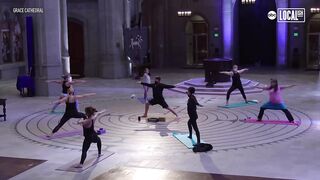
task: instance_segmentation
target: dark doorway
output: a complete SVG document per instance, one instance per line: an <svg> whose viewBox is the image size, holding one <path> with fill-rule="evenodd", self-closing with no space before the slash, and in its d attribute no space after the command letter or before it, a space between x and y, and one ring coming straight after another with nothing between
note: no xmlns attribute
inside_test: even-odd
<svg viewBox="0 0 320 180"><path fill-rule="evenodd" d="M276 20L272 20L268 19L267 15L269 11L276 11L276 4L274 0L260 0L255 2L255 4L242 4L241 0L237 0L234 8L235 46L235 55L236 61L242 65L253 65L272 66L276 65Z"/></svg>
<svg viewBox="0 0 320 180"><path fill-rule="evenodd" d="M84 56L84 30L82 22L72 18L68 18L68 34L69 46L70 64L70 68L71 74L76 75L74 76L84 77L84 61L85 57Z"/></svg>
<svg viewBox="0 0 320 180"><path fill-rule="evenodd" d="M204 65L203 64L203 60L207 58L208 56L208 24L203 17L202 17L198 15L193 15L187 23L186 26L186 31L187 61L187 65L192 66Z"/></svg>
<svg viewBox="0 0 320 180"><path fill-rule="evenodd" d="M307 28L308 29L307 34L307 59L306 57L307 62L306 63L307 69L314 70L319 70L320 68L320 14L316 14L309 20Z"/></svg>

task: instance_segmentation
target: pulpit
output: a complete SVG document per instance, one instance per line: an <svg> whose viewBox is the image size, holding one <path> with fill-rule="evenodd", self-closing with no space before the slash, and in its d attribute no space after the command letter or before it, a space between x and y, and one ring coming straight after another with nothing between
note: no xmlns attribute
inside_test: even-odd
<svg viewBox="0 0 320 180"><path fill-rule="evenodd" d="M225 71L230 71L232 68L232 60L228 59L220 58L209 58L211 59L206 59L204 60L205 78L205 82L211 83L222 82L228 82L231 80L229 75L222 74L218 72Z"/></svg>

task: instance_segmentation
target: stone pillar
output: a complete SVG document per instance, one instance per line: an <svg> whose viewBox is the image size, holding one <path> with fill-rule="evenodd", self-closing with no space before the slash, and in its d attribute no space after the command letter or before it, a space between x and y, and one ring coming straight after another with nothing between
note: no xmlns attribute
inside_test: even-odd
<svg viewBox="0 0 320 180"><path fill-rule="evenodd" d="M68 23L67 8L67 4L66 0L60 0L60 5L61 27L61 57L63 69L63 74L67 74L70 73L70 58L68 50L69 50L68 41Z"/></svg>
<svg viewBox="0 0 320 180"><path fill-rule="evenodd" d="M99 31L100 41L98 46L100 47L100 60L99 73L100 77L105 78L122 78L128 76L128 63L124 56L124 43L123 30L125 18L124 17L124 7L123 0L98 0L99 26Z"/></svg>
<svg viewBox="0 0 320 180"><path fill-rule="evenodd" d="M235 0L223 0L222 3L222 10L223 28L223 55L225 58L229 58L232 59L233 57L232 45L233 41L233 6L235 2Z"/></svg>
<svg viewBox="0 0 320 180"><path fill-rule="evenodd" d="M36 95L41 96L59 95L61 91L61 87L56 84L46 83L46 80L51 79L60 79L62 72L61 56L60 17L60 1L36 0L31 0L27 3L33 7L43 7L44 13L42 14L33 14L34 24L35 52L35 75L36 91Z"/></svg>
<svg viewBox="0 0 320 180"><path fill-rule="evenodd" d="M287 58L288 40L288 24L286 23L277 23L276 32L277 30L277 66L286 66L287 64ZM277 9L278 8L287 8L288 6L288 0L276 0Z"/></svg>

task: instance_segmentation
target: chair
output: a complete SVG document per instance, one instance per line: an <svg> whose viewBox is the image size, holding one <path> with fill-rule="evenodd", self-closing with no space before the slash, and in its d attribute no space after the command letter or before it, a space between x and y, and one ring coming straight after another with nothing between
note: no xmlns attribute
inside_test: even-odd
<svg viewBox="0 0 320 180"><path fill-rule="evenodd" d="M0 105L4 106L3 107L3 114L0 114L0 117L4 117L4 121L6 121L6 99L0 99Z"/></svg>

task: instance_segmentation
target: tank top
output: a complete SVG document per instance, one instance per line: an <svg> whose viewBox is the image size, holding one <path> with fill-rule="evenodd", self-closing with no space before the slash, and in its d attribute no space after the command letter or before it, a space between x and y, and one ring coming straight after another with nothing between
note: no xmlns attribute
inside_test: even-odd
<svg viewBox="0 0 320 180"><path fill-rule="evenodd" d="M275 104L279 104L283 103L283 101L281 95L281 89L278 87L277 91L274 91L274 89L269 90L269 100L270 102Z"/></svg>
<svg viewBox="0 0 320 180"><path fill-rule="evenodd" d="M66 85L67 82L69 82L64 80L62 84L62 92L63 94L67 94L68 93L68 89L71 87Z"/></svg>
<svg viewBox="0 0 320 180"><path fill-rule="evenodd" d="M94 135L96 133L94 129L94 122L95 121L91 120L91 126L88 128L87 128L83 126L83 133L84 137L88 137L91 138L93 134Z"/></svg>
<svg viewBox="0 0 320 180"><path fill-rule="evenodd" d="M69 96L66 102L66 106L65 113L69 113L78 112L77 109L77 107L76 102L74 102L70 103L69 100Z"/></svg>
<svg viewBox="0 0 320 180"><path fill-rule="evenodd" d="M238 72L234 72L233 70L232 81L232 85L241 85L241 83L240 74Z"/></svg>

